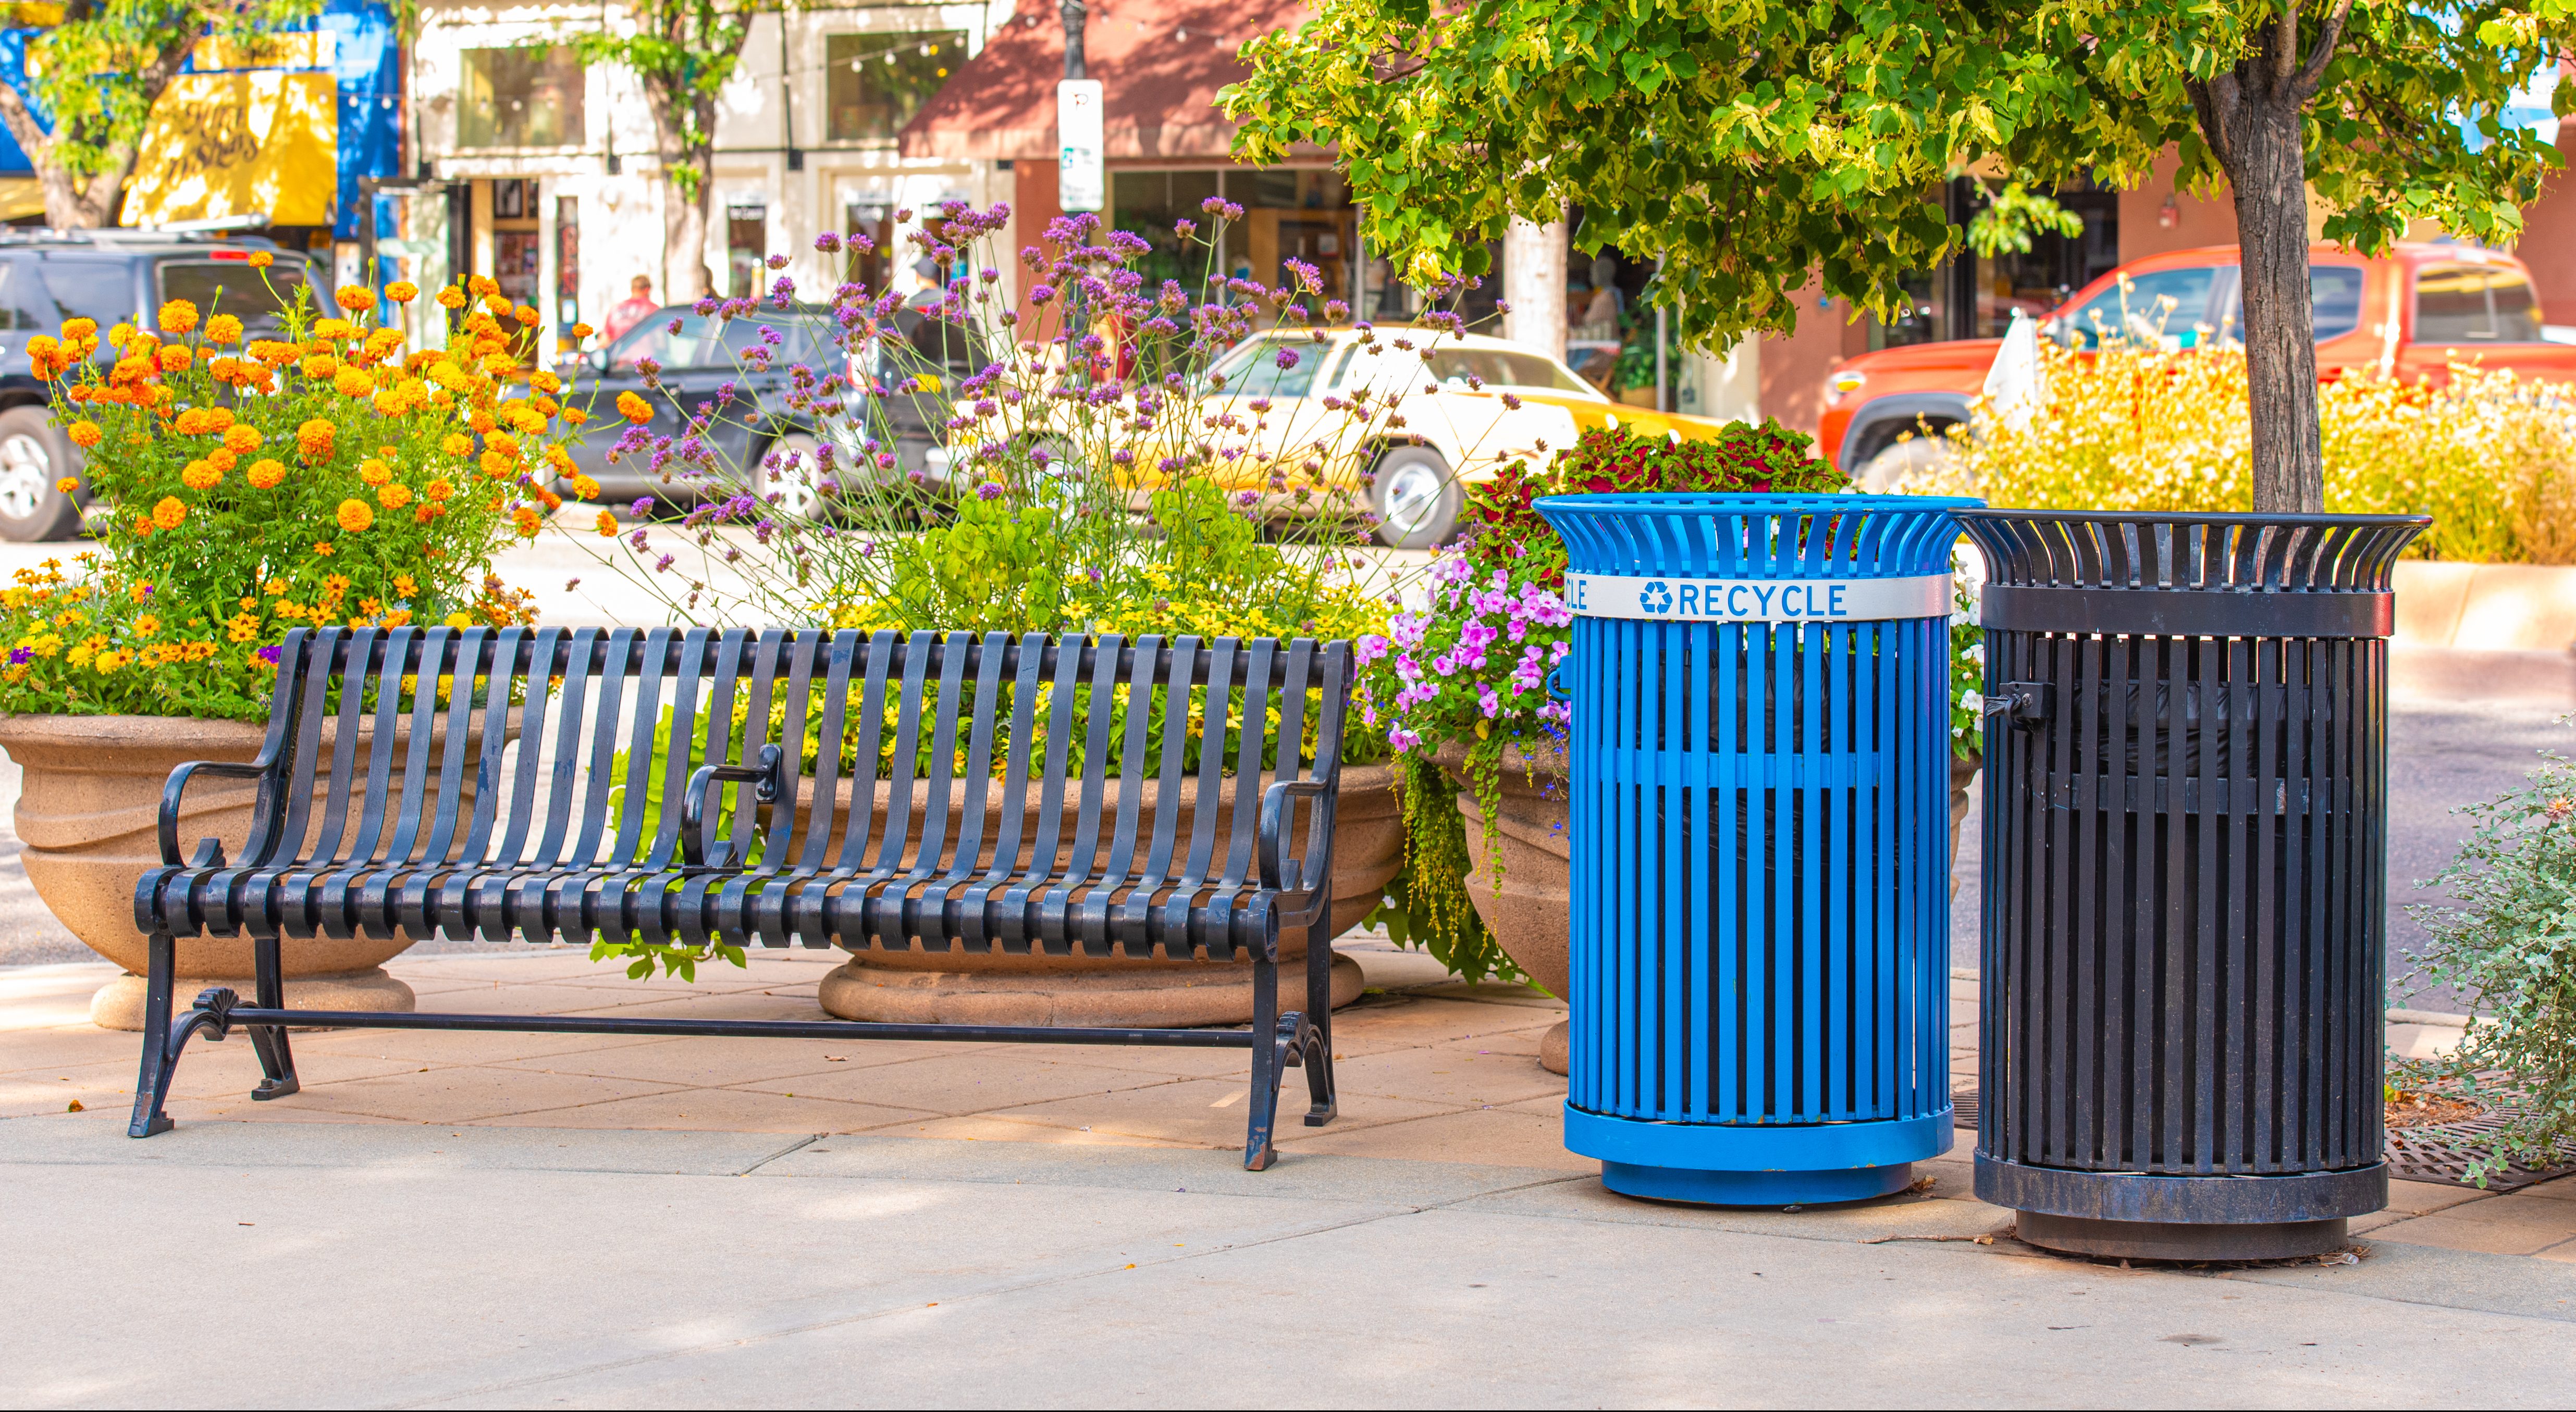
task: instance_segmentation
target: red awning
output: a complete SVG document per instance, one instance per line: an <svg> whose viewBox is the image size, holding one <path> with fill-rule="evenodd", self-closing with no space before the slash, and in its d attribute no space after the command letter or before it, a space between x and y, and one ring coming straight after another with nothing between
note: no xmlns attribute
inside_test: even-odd
<svg viewBox="0 0 2576 1412"><path fill-rule="evenodd" d="M1242 44L1262 32L1297 25L1307 16L1300 0L1091 0L1085 34L1086 71L1105 86L1105 158L1227 158L1236 128L1214 105L1217 91L1247 73L1235 56ZM900 149L905 157L1054 159L1059 149L1055 127L1056 87L1064 72L1063 30L1055 0L1019 0L1011 18L901 132Z"/></svg>

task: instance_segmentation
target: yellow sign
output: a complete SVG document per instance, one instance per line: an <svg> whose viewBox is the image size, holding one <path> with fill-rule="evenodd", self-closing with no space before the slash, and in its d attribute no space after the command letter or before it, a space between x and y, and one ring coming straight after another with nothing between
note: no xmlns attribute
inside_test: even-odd
<svg viewBox="0 0 2576 1412"><path fill-rule="evenodd" d="M197 70L305 69L333 67L336 50L334 34L328 31L273 33L241 38L209 37L199 40L192 53Z"/></svg>
<svg viewBox="0 0 2576 1412"><path fill-rule="evenodd" d="M331 75L259 72L184 75L174 80L153 109L124 201L122 220L127 226L158 225L238 215L256 215L278 225L329 225L336 188L336 89Z"/></svg>

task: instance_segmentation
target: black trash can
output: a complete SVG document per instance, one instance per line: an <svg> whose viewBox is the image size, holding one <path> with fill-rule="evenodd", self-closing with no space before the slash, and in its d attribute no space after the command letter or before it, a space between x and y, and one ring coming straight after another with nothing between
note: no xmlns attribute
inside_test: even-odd
<svg viewBox="0 0 2576 1412"><path fill-rule="evenodd" d="M2023 1240L2090 1254L2173 1259L2260 1259L2319 1253L2346 1243L2348 1219L2386 1204L2382 1109L2387 643L2393 624L2392 566L2426 517L2144 515L1965 509L1954 512L1987 556L1980 1135L1975 1165L1978 1197L2020 1211Z"/></svg>

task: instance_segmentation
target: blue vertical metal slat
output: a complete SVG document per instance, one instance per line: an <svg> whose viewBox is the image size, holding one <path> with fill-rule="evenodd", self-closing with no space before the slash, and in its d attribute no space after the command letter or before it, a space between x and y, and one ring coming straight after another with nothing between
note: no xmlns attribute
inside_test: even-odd
<svg viewBox="0 0 2576 1412"><path fill-rule="evenodd" d="M1671 1199L1754 1202L1837 1199L1900 1186L1909 1162L1947 1149L1947 671L1945 598L1939 617L1842 623L1653 621L1617 609L1576 618L1571 776L1573 975L1568 1144L1603 1159L1612 1188ZM1551 497L1539 507L1564 531L1575 573L1794 581L1946 576L1956 531L1948 502L1915 497Z"/></svg>

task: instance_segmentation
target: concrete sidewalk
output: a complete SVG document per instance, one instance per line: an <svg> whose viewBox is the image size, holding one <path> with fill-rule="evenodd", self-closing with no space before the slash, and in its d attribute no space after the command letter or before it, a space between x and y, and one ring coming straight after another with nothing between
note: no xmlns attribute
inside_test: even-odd
<svg viewBox="0 0 2576 1412"><path fill-rule="evenodd" d="M1241 1171L1240 1056L1233 1053L356 1031L296 1036L304 1093L253 1106L246 1043L193 1048L180 1072L179 1129L143 1143L122 1136L136 1037L88 1028L84 1000L106 967L25 968L0 977L0 1166L13 1278L0 1287L0 1405L1086 1404L1315 1403L2431 1404L2520 1405L2576 1395L2576 1182L2499 1196L2402 1182L2355 1264L2194 1273L2059 1260L2012 1241L2009 1214L1972 1199L1965 1132L1916 1191L1854 1208L1713 1212L1616 1199L1557 1139L1563 1084L1528 1057L1562 1008L1512 987L1458 987L1417 955L1354 946L1377 994L1336 1017L1345 1118L1319 1131L1291 1125L1273 1171ZM403 958L425 1008L810 1015L818 958L768 956L696 988L639 987L570 953ZM1973 1074L1974 982L1954 982L1954 1074Z"/></svg>

